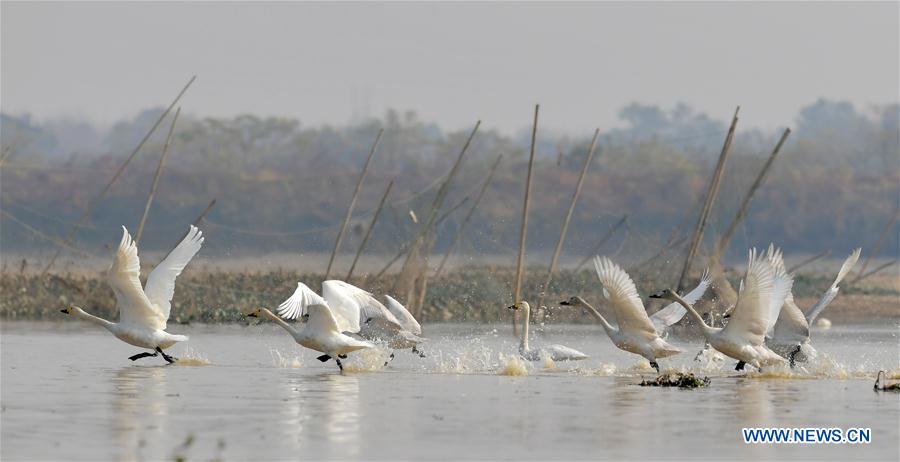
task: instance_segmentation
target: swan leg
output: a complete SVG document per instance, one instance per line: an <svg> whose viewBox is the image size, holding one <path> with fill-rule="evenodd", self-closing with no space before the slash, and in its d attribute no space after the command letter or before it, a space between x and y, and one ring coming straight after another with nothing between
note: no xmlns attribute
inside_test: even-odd
<svg viewBox="0 0 900 462"><path fill-rule="evenodd" d="M658 363L654 360L650 360L650 365L658 372L656 373L660 373L660 367Z"/></svg>
<svg viewBox="0 0 900 462"><path fill-rule="evenodd" d="M425 358L426 356L424 353L419 350L418 350L416 346L413 346L411 352L415 354L419 355L420 358Z"/></svg>
<svg viewBox="0 0 900 462"><path fill-rule="evenodd" d="M801 351L801 345L799 345L790 353L789 358L789 364L792 369L795 367L795 358L797 354Z"/></svg>
<svg viewBox="0 0 900 462"><path fill-rule="evenodd" d="M746 364L744 361L738 361L738 362L735 367L735 370L738 371L742 371L744 368Z"/></svg>
<svg viewBox="0 0 900 462"><path fill-rule="evenodd" d="M388 360L386 362L385 360L384 366L386 366L393 360L395 356L393 352L390 355Z"/></svg>
<svg viewBox="0 0 900 462"><path fill-rule="evenodd" d="M137 354L136 354L128 358L132 361L137 361L135 360L139 359L147 357L153 357L158 356L158 353L152 353L145 352Z"/></svg>
<svg viewBox="0 0 900 462"><path fill-rule="evenodd" d="M156 350L159 354L161 354L166 361L171 364L178 360L174 357L166 354L161 348L157 347ZM152 356L156 356L155 354Z"/></svg>
<svg viewBox="0 0 900 462"><path fill-rule="evenodd" d="M341 362L340 359L336 358L334 359L339 367L341 373L343 373L343 367Z"/></svg>
<svg viewBox="0 0 900 462"><path fill-rule="evenodd" d="M345 354L339 354L338 357L340 359L347 359L347 355Z"/></svg>

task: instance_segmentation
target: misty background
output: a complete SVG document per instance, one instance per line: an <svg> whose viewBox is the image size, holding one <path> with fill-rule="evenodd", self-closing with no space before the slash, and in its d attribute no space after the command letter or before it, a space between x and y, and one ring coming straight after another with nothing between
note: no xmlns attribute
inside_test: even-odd
<svg viewBox="0 0 900 462"><path fill-rule="evenodd" d="M366 252L391 257L418 229L408 212L424 217L440 184L476 120L483 120L444 208L471 197L438 228L435 252L448 247L491 164L501 154L505 157L462 240L462 254L513 256L517 245L534 103L542 103L528 245L533 256L552 252L594 128L601 128L600 141L569 231L565 255L584 255L626 213L629 225L600 251L638 259L654 252L672 233L687 234L693 226L736 104L743 107L732 152L706 237L710 243L726 226L785 127L793 131L731 245L729 256L742 258L747 247L775 242L791 253L848 252L854 247L870 245L900 208L900 116L898 106L898 4L599 3L595 4L217 4L2 3L1 145L10 152L0 171L0 246L5 254L46 254L70 228L191 75L199 76L182 101L183 110L141 246L166 250L212 199L218 200L206 223L204 256L329 252L370 146L380 128L386 131L366 181L342 252L353 253L389 180L396 182ZM106 255L105 246L117 244L122 224L133 230L139 220L168 127L165 121L79 232L76 248L93 255ZM895 225L880 254L900 254L900 233Z"/></svg>

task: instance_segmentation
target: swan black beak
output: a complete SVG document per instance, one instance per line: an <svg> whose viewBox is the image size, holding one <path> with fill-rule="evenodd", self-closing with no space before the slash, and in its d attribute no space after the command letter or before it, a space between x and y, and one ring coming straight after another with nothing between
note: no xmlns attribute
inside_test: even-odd
<svg viewBox="0 0 900 462"><path fill-rule="evenodd" d="M507 307L507 309L512 310L517 310L519 309L519 305L518 304L514 304L512 305Z"/></svg>
<svg viewBox="0 0 900 462"><path fill-rule="evenodd" d="M649 298L655 298L659 299L660 298L664 298L664 295L665 291L659 291L649 295Z"/></svg>
<svg viewBox="0 0 900 462"><path fill-rule="evenodd" d="M246 317L250 317L254 318L258 317L257 314L253 313L250 313L246 315Z"/></svg>
<svg viewBox="0 0 900 462"><path fill-rule="evenodd" d="M65 314L69 314L69 313L68 309L61 309L60 312Z"/></svg>
<svg viewBox="0 0 900 462"><path fill-rule="evenodd" d="M566 306L571 306L571 304L568 300L564 300L560 302L559 301L559 305Z"/></svg>

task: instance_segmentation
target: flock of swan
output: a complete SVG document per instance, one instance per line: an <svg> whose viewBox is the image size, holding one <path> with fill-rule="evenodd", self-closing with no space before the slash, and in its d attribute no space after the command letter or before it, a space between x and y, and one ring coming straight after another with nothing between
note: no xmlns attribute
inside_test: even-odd
<svg viewBox="0 0 900 462"><path fill-rule="evenodd" d="M650 298L669 300L673 303L649 316L632 278L618 265L607 257L595 257L593 263L603 290L603 305L610 319L577 295L562 301L560 305L586 308L597 319L614 345L621 350L644 357L659 372L658 360L679 354L683 351L666 342L667 329L689 314L706 339L707 347L737 360L736 371L749 365L759 370L768 366L808 361L817 355L810 341L810 325L839 292L838 285L857 262L861 249L856 249L844 262L834 282L817 303L805 313L795 304L792 294L793 278L785 268L782 252L771 244L766 252L750 250L747 269L739 288L737 304L725 315L728 323L723 327L710 326L693 306L712 283L707 271L693 290L682 296L669 288L650 294ZM375 347L375 341L384 342L390 349L405 349L424 357L418 346L424 340L421 326L404 306L389 295L384 295L384 304L370 293L343 281L323 281L321 296L300 281L292 296L277 307L277 314L265 308L255 308L246 316L267 319L282 327L303 347L322 353L317 359L323 362L333 359L343 373L341 360L356 351ZM129 360L160 356L170 364L177 359L163 351L189 337L166 332L177 277L200 249L204 241L201 231L192 225L185 238L152 270L143 288L140 281L140 263L137 247L126 228L106 277L116 296L119 321L115 323L90 314L76 306L67 307L61 312L99 325L124 342L150 351L132 355ZM508 308L524 311L524 323L518 352L524 360L535 361L548 358L558 362L588 359L586 354L565 345L545 345L535 349L529 345L530 305L521 300ZM292 324L286 320L301 320Z"/></svg>

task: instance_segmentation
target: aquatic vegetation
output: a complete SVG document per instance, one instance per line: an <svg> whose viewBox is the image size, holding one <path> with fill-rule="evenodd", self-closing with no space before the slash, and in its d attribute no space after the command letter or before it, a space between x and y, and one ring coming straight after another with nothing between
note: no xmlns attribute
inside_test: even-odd
<svg viewBox="0 0 900 462"><path fill-rule="evenodd" d="M691 373L664 373L652 380L644 380L638 385L643 386L672 387L687 388L691 388L708 387L711 381L708 377L698 377Z"/></svg>

